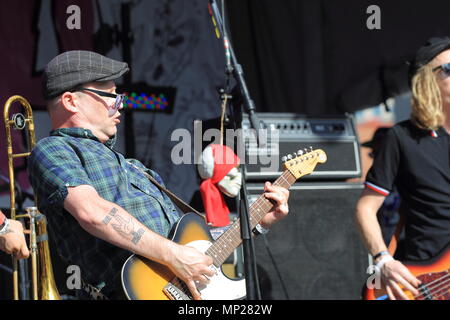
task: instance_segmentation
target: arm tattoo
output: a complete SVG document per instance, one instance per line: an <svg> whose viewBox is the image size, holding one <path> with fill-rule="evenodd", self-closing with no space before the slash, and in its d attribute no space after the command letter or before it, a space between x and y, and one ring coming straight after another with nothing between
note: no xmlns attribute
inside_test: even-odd
<svg viewBox="0 0 450 320"><path fill-rule="evenodd" d="M112 220L112 216L113 218L117 213L118 212L117 208L112 208L110 212L108 214L110 215L105 216L104 220L103 218L103 223L106 225L110 224L108 223Z"/></svg>
<svg viewBox="0 0 450 320"><path fill-rule="evenodd" d="M103 220L103 224L107 225L114 219L112 226L114 230L124 237L131 240L136 245L140 240L145 231L144 229L136 226L131 217L126 218L120 215L117 208L112 208L108 214Z"/></svg>

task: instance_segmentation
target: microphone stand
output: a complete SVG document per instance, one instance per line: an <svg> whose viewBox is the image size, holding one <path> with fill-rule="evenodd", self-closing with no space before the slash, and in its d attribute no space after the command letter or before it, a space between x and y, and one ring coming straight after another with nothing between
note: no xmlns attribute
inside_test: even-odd
<svg viewBox="0 0 450 320"><path fill-rule="evenodd" d="M238 63L223 23L222 17L215 0L210 0L210 11L217 24L218 30L215 30L217 34L222 34L225 48L225 53L227 65L226 72L228 76L233 75L238 85L239 90L235 90L239 97L233 97L234 108L233 109L234 129L242 133L242 117L243 119L242 104L247 114L248 114L251 126L257 133L259 128L259 122L255 114L255 105L249 94L243 75L242 67ZM247 300L261 300L261 296L257 274L256 260L249 216L247 192L245 182L246 182L245 173L245 164L241 163L240 168L242 175L242 185L240 191L238 210L240 219L241 235L243 247L245 277L246 281ZM238 146L244 146L243 135L241 134L237 136L241 143L234 144ZM256 137L258 140L258 133Z"/></svg>
<svg viewBox="0 0 450 320"><path fill-rule="evenodd" d="M132 59L131 48L134 41L133 36L131 30L131 10L133 5L133 1L126 1L121 4L121 17L122 29L120 34L120 38L122 42L122 52L124 61L128 62L129 66L132 67ZM131 158L135 158L135 147L134 124L133 114L132 110L123 109L124 116L125 148L125 153L126 157ZM131 67L129 71L123 77L123 84L125 88L129 88L132 82L132 72Z"/></svg>

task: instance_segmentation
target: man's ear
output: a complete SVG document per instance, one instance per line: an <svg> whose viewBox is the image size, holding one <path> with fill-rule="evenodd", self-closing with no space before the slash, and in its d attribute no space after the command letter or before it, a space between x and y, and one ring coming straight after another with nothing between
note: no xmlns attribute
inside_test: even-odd
<svg viewBox="0 0 450 320"><path fill-rule="evenodd" d="M76 93L70 92L64 92L61 96L61 105L68 111L72 113L76 113L79 110L77 106L79 104L79 100L80 100Z"/></svg>

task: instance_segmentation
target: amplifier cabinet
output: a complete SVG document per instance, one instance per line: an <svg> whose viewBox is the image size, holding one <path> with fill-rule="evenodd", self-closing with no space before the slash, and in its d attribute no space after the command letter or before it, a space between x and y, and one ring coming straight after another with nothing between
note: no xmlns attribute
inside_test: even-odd
<svg viewBox="0 0 450 320"><path fill-rule="evenodd" d="M290 212L287 217L273 226L267 234L255 238L255 248L262 299L316 299L320 300L361 299L361 290L368 276L367 271L369 263L369 256L363 244L353 218L356 203L363 189L363 184L357 183L329 182L310 182L302 183L298 182L291 187L289 203ZM263 191L263 183L247 183L247 191L250 203L255 200Z"/></svg>
<svg viewBox="0 0 450 320"><path fill-rule="evenodd" d="M244 135L245 151L246 177L249 181L257 180L276 179L282 172L282 165L281 158L287 154L291 154L300 150L323 149L327 155L327 162L317 166L313 173L302 178L312 180L340 180L361 177L361 168L360 147L352 116L312 118L290 113L257 113L260 124L260 129L267 129L262 131L264 135L259 134L260 140L264 144L257 145L254 131L250 129L248 118L244 118L242 126Z"/></svg>

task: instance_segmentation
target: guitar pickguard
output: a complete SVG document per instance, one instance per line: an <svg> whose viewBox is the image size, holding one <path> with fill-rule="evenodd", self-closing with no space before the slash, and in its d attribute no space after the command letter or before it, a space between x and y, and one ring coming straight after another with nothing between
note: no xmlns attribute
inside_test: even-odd
<svg viewBox="0 0 450 320"><path fill-rule="evenodd" d="M210 283L206 286L198 284L197 288L201 294L202 299L207 300L236 300L244 298L246 295L246 288L245 279L231 279L225 276L220 268L214 267L217 274L210 278ZM193 247L202 252L206 252L206 251L212 244L211 242L203 240L198 240L187 244L189 246ZM228 290L224 290L225 287Z"/></svg>

